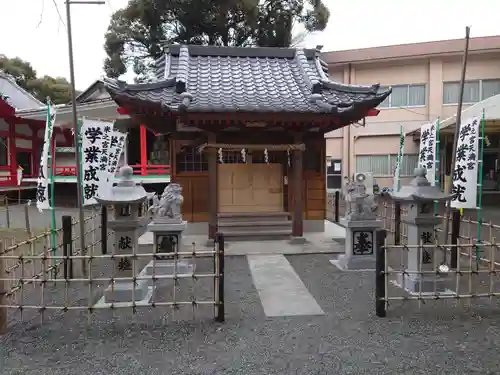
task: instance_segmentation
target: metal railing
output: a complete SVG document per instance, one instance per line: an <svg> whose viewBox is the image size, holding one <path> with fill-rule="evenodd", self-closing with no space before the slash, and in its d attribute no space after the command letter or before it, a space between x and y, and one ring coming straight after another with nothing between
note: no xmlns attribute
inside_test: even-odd
<svg viewBox="0 0 500 375"><path fill-rule="evenodd" d="M164 252L150 244L145 247L133 246L126 255L113 244L107 244L115 238L107 228L107 209L94 213L85 219L85 233L87 246L83 251L77 248L79 238L77 222L69 216L62 216L62 227L19 240L14 237L3 236L0 242L0 333L6 332L9 325L31 321L38 316L43 324L49 314L85 311L90 317L100 311L129 308L134 314L141 307L155 308L168 307L174 316L183 308L190 307L194 318L198 310L205 307L211 307L216 321L224 322L224 238L222 234L217 234L213 247L200 249L193 243L190 247L175 246L171 252ZM125 283L131 286L131 297L126 301L119 301L119 295L124 291L119 287ZM130 267L126 272L115 267L123 259L129 259ZM178 271L185 261L192 265L192 269L185 272ZM147 288L146 296L139 292L145 283ZM166 266L170 267L170 272L164 272ZM196 288L200 284L204 284L202 288Z"/></svg>
<svg viewBox="0 0 500 375"><path fill-rule="evenodd" d="M132 167L134 175L142 175L146 176L155 175L161 176L170 174L170 165L157 165L149 164L145 165L139 164L129 166ZM64 176L70 177L72 176L76 176L76 166L59 166L61 165L55 167L55 175L63 177Z"/></svg>

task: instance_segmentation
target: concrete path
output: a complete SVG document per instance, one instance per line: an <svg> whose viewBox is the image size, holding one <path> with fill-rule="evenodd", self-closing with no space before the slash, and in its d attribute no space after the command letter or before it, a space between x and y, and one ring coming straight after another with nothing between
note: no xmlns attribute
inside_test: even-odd
<svg viewBox="0 0 500 375"><path fill-rule="evenodd" d="M314 298L309 292L287 259L282 255L249 255L247 257L254 285L259 294L260 299L265 313L267 317L295 316L304 315L324 315L323 311Z"/></svg>
<svg viewBox="0 0 500 375"><path fill-rule="evenodd" d="M338 225L325 220L325 232L309 233L305 233L306 243L302 244L292 244L287 240L263 241L243 241L227 242L225 249L227 255L269 255L282 254L286 255L299 254L330 253L344 253L343 241L345 238L345 229ZM183 237L184 251L190 251L194 242L196 249L205 250L209 249L206 245L207 239L207 235L188 235ZM139 246L149 246L153 244L153 236L152 232L147 232L139 238Z"/></svg>

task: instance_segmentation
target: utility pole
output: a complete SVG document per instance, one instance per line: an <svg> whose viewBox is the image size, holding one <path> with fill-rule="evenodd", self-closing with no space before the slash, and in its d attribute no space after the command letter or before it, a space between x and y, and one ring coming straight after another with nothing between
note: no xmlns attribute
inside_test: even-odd
<svg viewBox="0 0 500 375"><path fill-rule="evenodd" d="M80 150L81 150L81 141L78 120L76 98L76 92L74 68L74 63L72 39L71 18L71 4L98 5L105 4L105 1L73 1L67 0L66 3L67 25L68 49L71 87L72 105L72 117L74 133L75 154L77 185L77 195L79 211L80 244L82 256L86 253L85 240L85 223L83 201L83 184L81 164L82 165ZM84 259L82 259L82 272L86 275L86 264Z"/></svg>

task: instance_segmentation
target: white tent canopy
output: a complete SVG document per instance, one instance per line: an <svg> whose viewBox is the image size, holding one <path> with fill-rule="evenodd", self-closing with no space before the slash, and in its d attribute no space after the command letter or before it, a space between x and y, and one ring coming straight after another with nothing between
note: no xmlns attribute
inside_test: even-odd
<svg viewBox="0 0 500 375"><path fill-rule="evenodd" d="M481 117L484 108L485 114L485 120L500 120L500 95L495 95L471 106L462 111L462 118ZM440 127L441 129L446 128L455 124L456 115L454 115L441 122Z"/></svg>

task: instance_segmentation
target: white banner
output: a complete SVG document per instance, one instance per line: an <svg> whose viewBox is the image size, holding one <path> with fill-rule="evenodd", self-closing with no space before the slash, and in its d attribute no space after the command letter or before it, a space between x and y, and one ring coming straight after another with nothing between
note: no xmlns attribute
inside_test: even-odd
<svg viewBox="0 0 500 375"><path fill-rule="evenodd" d="M400 131L399 148L394 174L393 183L393 191L397 193L400 189L400 184L401 168L404 155L404 140L405 138L404 129L401 125L400 127Z"/></svg>
<svg viewBox="0 0 500 375"><path fill-rule="evenodd" d="M107 169L109 165L109 156L108 154L111 141L111 135L113 127L113 123L87 119L84 118L81 129L82 139L83 189L84 201L84 205L89 205L96 204L95 196L99 190L109 188L108 183L108 173Z"/></svg>
<svg viewBox="0 0 500 375"><path fill-rule="evenodd" d="M477 208L478 176L479 144L479 129L480 119L476 117L473 118L464 120L461 122L458 136L458 140L456 156L456 160L452 176L453 186L452 191L453 197L451 201L451 206L457 208Z"/></svg>
<svg viewBox="0 0 500 375"><path fill-rule="evenodd" d="M436 150L437 130L436 123L424 124L421 128L420 135L419 166L426 169L426 176L428 181L430 182L431 186L435 186L436 174Z"/></svg>
<svg viewBox="0 0 500 375"><path fill-rule="evenodd" d="M48 166L49 162L49 155L50 151L52 134L56 116L56 108L52 106L50 102L47 105L47 116L41 157L39 169L39 173L37 182L36 201L37 208L40 212L45 209L50 209L49 198L49 191L48 193L50 179Z"/></svg>
<svg viewBox="0 0 500 375"><path fill-rule="evenodd" d="M113 131L111 134L111 138L109 152L109 161L108 165L109 181L112 187L114 179L118 166L121 155L123 151L127 135L118 131Z"/></svg>

